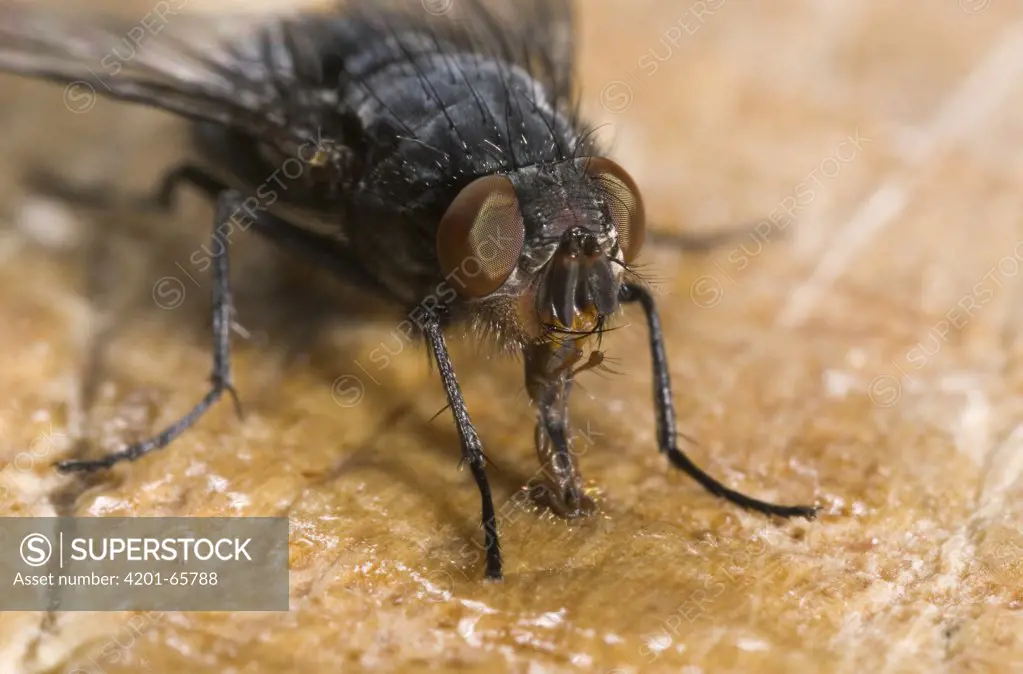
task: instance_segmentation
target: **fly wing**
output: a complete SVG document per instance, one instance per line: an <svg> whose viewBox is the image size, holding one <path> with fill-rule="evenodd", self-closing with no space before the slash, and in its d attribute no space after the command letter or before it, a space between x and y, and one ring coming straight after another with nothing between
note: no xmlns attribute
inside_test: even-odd
<svg viewBox="0 0 1023 674"><path fill-rule="evenodd" d="M403 30L426 31L454 46L521 66L547 88L553 102L572 101L574 52L572 0L344 0L325 17L305 12L292 15L197 15L178 12L186 0L163 0L144 18L125 19L40 6L20 0L0 0L0 71L56 82L66 87L65 100L97 95L162 109L193 120L224 124L279 146L318 140L338 111L337 73L324 62L324 54L344 56L348 48L364 44L363 40L344 39L338 25L359 26L358 15L386 31ZM335 127L329 133L336 144L344 144Z"/></svg>
<svg viewBox="0 0 1023 674"><path fill-rule="evenodd" d="M162 109L193 120L213 122L237 128L269 142L303 142L314 137L319 110L325 110L331 90L317 86L319 64L308 25L284 16L206 16L150 12L147 19L130 21L114 17L47 8L20 2L0 2L0 71L56 82L66 86L65 100L97 95ZM173 0L157 4L169 10L182 2Z"/></svg>
<svg viewBox="0 0 1023 674"><path fill-rule="evenodd" d="M572 0L350 0L341 3L341 10L363 15L390 30L428 30L449 44L488 56L495 56L506 62L521 66L545 87L554 101L571 101L574 94L575 30Z"/></svg>

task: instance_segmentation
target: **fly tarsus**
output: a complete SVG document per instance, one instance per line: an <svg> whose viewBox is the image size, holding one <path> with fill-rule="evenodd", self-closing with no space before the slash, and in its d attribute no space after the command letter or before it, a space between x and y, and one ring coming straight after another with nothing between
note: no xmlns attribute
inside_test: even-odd
<svg viewBox="0 0 1023 674"><path fill-rule="evenodd" d="M686 473L712 494L729 501L745 509L787 518L798 517L813 519L819 511L818 506L800 505L789 506L771 503L747 496L724 485L698 467L677 446L677 433L669 371L661 324L653 296L644 288L636 284L624 284L621 291L621 301L626 303L639 302L644 310L649 330L649 341L653 364L655 402L657 417L657 437L660 451L667 455L672 465Z"/></svg>
<svg viewBox="0 0 1023 674"><path fill-rule="evenodd" d="M669 459L673 465L694 479L710 493L749 510L786 518L799 517L811 520L815 518L818 511L817 506L806 506L800 505L792 506L775 504L747 496L725 486L698 467L682 452L674 446L670 446L667 451Z"/></svg>
<svg viewBox="0 0 1023 674"><path fill-rule="evenodd" d="M151 438L95 460L73 460L61 462L56 466L62 472L91 472L109 468L122 461L134 461L154 451L162 449L194 424L227 392L233 397L239 417L242 411L236 392L231 382L230 361L230 339L232 306L229 280L228 247L223 245L221 253L213 258L212 281L213 368L211 376L212 386L202 400L187 414ZM235 191L225 191L218 197L213 237L216 238L218 229L234 212L241 200L241 196Z"/></svg>

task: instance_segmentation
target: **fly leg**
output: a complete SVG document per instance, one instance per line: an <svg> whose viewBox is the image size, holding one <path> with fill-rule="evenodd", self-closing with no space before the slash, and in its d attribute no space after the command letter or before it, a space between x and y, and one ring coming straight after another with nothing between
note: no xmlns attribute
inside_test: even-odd
<svg viewBox="0 0 1023 674"><path fill-rule="evenodd" d="M588 516L595 511L595 503L584 492L577 464L570 448L568 402L572 384L572 366L582 355L582 349L573 340L563 343L547 343L526 347L525 354L527 389L537 409L537 422L534 435L537 454L541 465L542 474L530 481L529 487L533 500L562 517L573 518Z"/></svg>
<svg viewBox="0 0 1023 674"><path fill-rule="evenodd" d="M253 207L244 210L256 212L241 228L251 229L281 248L306 261L311 262L346 282L390 300L397 299L370 275L365 272L357 257L349 248L326 236L303 229L264 210L256 199ZM142 198L141 206L166 211L172 209L174 195L178 188L184 185L191 185L212 199L227 188L223 183L198 166L183 164L165 173L154 193Z"/></svg>
<svg viewBox="0 0 1023 674"><path fill-rule="evenodd" d="M762 231L767 223L762 221L752 225L740 225L704 232L668 232L648 230L647 237L651 244L672 247L684 252L699 253L706 253L726 244L747 236L765 243L771 238L782 238L785 234L785 230L770 226L766 226L766 231Z"/></svg>
<svg viewBox="0 0 1023 674"><path fill-rule="evenodd" d="M177 166L164 174L152 194L142 197L140 205L162 211L169 211L173 209L175 193L182 185L190 185L197 188L210 199L215 200L227 187L224 183L199 167L185 163Z"/></svg>
<svg viewBox="0 0 1023 674"><path fill-rule="evenodd" d="M109 468L122 460L133 461L151 452L164 448L201 418L204 413L227 392L233 397L239 416L241 409L236 392L231 382L230 365L230 332L232 307L229 280L228 246L220 245L221 253L213 258L212 288L213 367L211 377L212 386L208 393L189 413L151 438L95 460L72 460L59 463L57 468L63 472L89 472ZM227 223L241 206L242 198L237 192L228 190L218 196L212 236L216 244L217 230Z"/></svg>
<svg viewBox="0 0 1023 674"><path fill-rule="evenodd" d="M655 405L656 409L658 446L661 452L666 453L672 465L686 473L712 494L746 509L772 515L813 519L819 509L814 506L791 506L774 504L753 498L728 488L695 465L677 446L677 433L667 357L660 320L653 297L645 288L635 284L624 284L621 289L620 300L626 303L639 302L643 308L647 320L653 364Z"/></svg>
<svg viewBox="0 0 1023 674"><path fill-rule="evenodd" d="M213 202L229 187L199 166L186 163L177 166L165 173L151 193L119 199L114 189L75 185L55 175L40 171L29 174L28 183L34 191L72 203L99 208L110 208L120 205L145 211L164 213L173 210L175 193L183 186L193 186ZM281 248L294 254L304 261L311 262L344 281L391 300L397 299L365 272L357 257L347 248L329 237L305 230L264 210L258 201L250 208L245 208L246 214L252 217L239 226L244 230L251 229ZM242 204L248 206L248 199Z"/></svg>
<svg viewBox="0 0 1023 674"><path fill-rule="evenodd" d="M479 489L481 497L482 523L485 538L486 564L486 578L497 580L502 579L502 564L493 499L485 470L486 460L483 453L482 443L468 413L447 349L440 321L432 311L422 327L442 378L446 394L460 438L463 460L468 464Z"/></svg>
<svg viewBox="0 0 1023 674"><path fill-rule="evenodd" d="M197 166L185 163L165 173L152 193L132 196L120 195L116 188L108 185L89 185L77 184L46 170L38 169L30 171L25 178L26 185L31 191L70 203L97 208L109 208L124 206L150 211L167 212L171 210L175 193L183 184L190 184L198 188L209 198L214 201L228 188L225 184Z"/></svg>

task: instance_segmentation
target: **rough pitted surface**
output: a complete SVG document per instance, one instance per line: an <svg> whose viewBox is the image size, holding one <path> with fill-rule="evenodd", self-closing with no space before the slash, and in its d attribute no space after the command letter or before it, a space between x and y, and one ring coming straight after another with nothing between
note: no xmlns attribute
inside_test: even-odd
<svg viewBox="0 0 1023 674"><path fill-rule="evenodd" d="M145 436L184 412L204 391L209 370L208 277L189 267L189 257L206 239L211 208L190 192L174 216L79 210L37 199L17 185L18 169L30 161L80 179L146 189L175 158L184 138L180 123L161 115L101 101L85 115L67 111L59 88L4 77L0 90L0 515L287 515L291 522L291 610L287 613L0 613L0 672L325 672L384 671L814 672L1023 671L1023 640L1021 327L1023 14L1013 2L972 0L932 3L790 0L762 3L587 0L582 10L582 100L646 195L652 229L696 231L768 219L760 234L699 256L652 244L644 259L662 305L682 431L698 440L693 459L737 489L784 502L820 501L825 511L814 524L775 522L721 503L669 468L656 451L643 318L634 309L605 342L619 375L582 375L574 412L583 473L597 492L600 515L572 524L513 505L516 492L537 470L519 363L489 358L453 339L457 372L489 454L507 566L504 584L482 584L477 488L458 464L458 438L444 407L443 391L421 348L408 348L385 370L370 369L369 355L401 320L248 237L237 237L233 271L242 336L234 336L234 377L248 416L241 423L226 401L166 451L93 480L59 476L50 463L77 452L100 453ZM362 377L365 393L357 405L341 406L333 384L346 374ZM154 286L168 277L180 282L185 301L171 309L154 302ZM107 0L130 16L150 10L145 2ZM192 10L216 11L214 0L191 0Z"/></svg>

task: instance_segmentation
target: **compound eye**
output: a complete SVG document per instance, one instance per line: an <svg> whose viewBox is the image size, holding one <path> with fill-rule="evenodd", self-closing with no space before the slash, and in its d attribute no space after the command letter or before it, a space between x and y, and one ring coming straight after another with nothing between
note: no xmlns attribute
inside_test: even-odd
<svg viewBox="0 0 1023 674"><path fill-rule="evenodd" d="M629 174L620 166L611 160L597 157L581 160L588 174L598 182L606 198L606 202L611 216L618 233L619 245L626 263L633 261L641 250L645 237L645 212L644 205L637 186Z"/></svg>
<svg viewBox="0 0 1023 674"><path fill-rule="evenodd" d="M459 293L468 298L481 298L497 290L507 279L515 268L521 254L525 237L525 229L522 215L512 183L504 176L492 175L477 179L464 188L454 200L441 220L437 235L437 253L443 275Z"/></svg>

